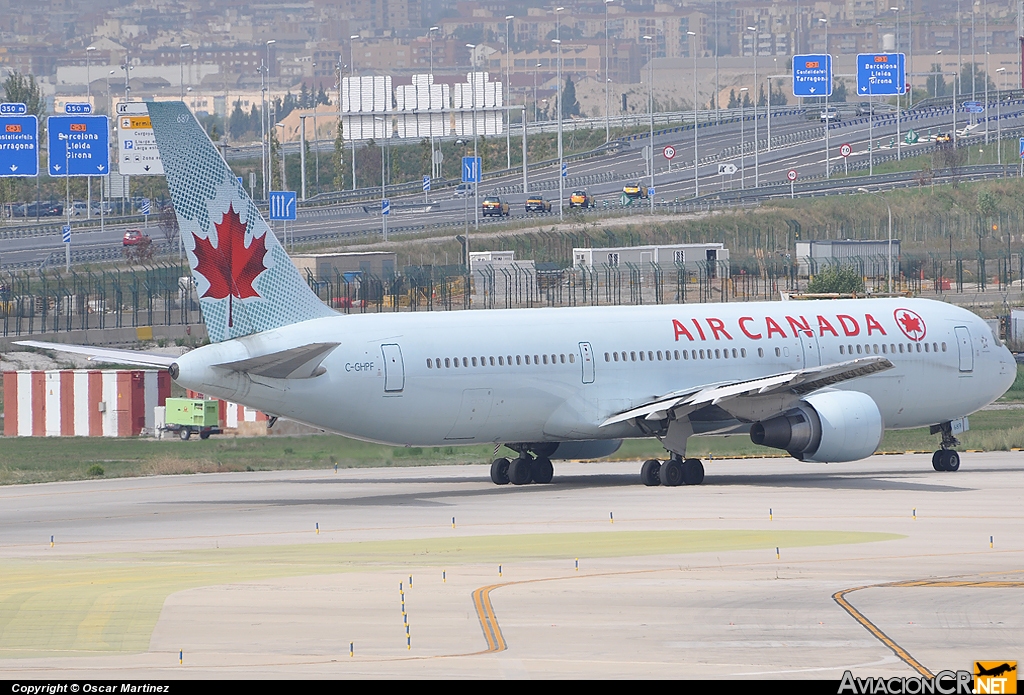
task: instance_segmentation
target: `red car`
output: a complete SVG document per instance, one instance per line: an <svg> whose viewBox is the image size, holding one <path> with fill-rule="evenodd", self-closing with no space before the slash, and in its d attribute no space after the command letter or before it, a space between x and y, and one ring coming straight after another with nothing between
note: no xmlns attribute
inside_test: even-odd
<svg viewBox="0 0 1024 695"><path fill-rule="evenodd" d="M128 229L124 235L123 240L123 246L133 246L141 243L143 239L148 239L148 236L140 230L134 229Z"/></svg>

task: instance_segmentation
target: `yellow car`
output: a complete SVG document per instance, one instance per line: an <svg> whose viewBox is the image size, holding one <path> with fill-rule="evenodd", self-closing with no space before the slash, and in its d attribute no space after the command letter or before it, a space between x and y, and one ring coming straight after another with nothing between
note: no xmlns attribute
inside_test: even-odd
<svg viewBox="0 0 1024 695"><path fill-rule="evenodd" d="M935 142L938 144L944 144L949 143L953 140L949 133L938 133L935 137Z"/></svg>
<svg viewBox="0 0 1024 695"><path fill-rule="evenodd" d="M623 187L623 192L627 197L635 199L648 199L648 188L638 183L634 183L632 184L628 184Z"/></svg>
<svg viewBox="0 0 1024 695"><path fill-rule="evenodd" d="M572 192L569 202L569 208L591 208L594 204L594 199L585 190L577 190Z"/></svg>
<svg viewBox="0 0 1024 695"><path fill-rule="evenodd" d="M525 208L526 212L539 212L543 213L552 211L552 204L550 201L546 201L542 196L529 196L525 203Z"/></svg>
<svg viewBox="0 0 1024 695"><path fill-rule="evenodd" d="M510 216L510 210L509 204L503 201L497 196L487 196L482 203L482 212L485 217L494 215L501 216Z"/></svg>

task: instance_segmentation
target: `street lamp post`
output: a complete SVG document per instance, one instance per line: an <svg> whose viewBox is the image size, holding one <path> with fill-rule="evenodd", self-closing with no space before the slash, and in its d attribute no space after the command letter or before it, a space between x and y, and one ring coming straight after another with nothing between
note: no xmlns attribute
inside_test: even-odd
<svg viewBox="0 0 1024 695"><path fill-rule="evenodd" d="M997 100L997 164L1002 165L1001 156L1002 143L1001 140L1001 102L1002 96L1001 94ZM1004 93L1006 89L1006 67L1001 67L996 70L997 73L1002 73L1004 81Z"/></svg>
<svg viewBox="0 0 1024 695"><path fill-rule="evenodd" d="M740 91L741 119L741 140L740 144L741 150L741 190L745 188L745 104L744 93L748 92L748 88L742 87ZM730 178L730 186L732 185Z"/></svg>
<svg viewBox="0 0 1024 695"><path fill-rule="evenodd" d="M753 32L754 79L753 83L755 90L753 101L754 111L754 148L755 170L755 188L759 187L759 152L757 116L758 112L758 98L756 94L757 78L758 33L756 27L748 26L747 30Z"/></svg>
<svg viewBox="0 0 1024 695"><path fill-rule="evenodd" d="M476 60L477 56L476 45L472 44L466 44L466 48L470 48L473 71L470 83L472 104L473 135L474 153L474 164L478 159L477 107L475 98L476 92L476 81L481 77L477 73L477 69ZM474 231L478 231L479 227L479 197L478 193L479 183L482 178L482 167L475 167L475 177L477 180L473 182L474 200L475 207L474 214ZM468 235L467 237L467 250L468 248ZM480 92L484 91L483 85ZM467 263L468 261L468 249L467 251Z"/></svg>
<svg viewBox="0 0 1024 695"><path fill-rule="evenodd" d="M897 159L902 160L901 133L901 94L897 94L896 115L896 137ZM899 53L900 45L900 10L898 6L888 8L896 13L896 24L895 28L896 44L896 49ZM904 79L906 79L906 75L903 75Z"/></svg>
<svg viewBox="0 0 1024 695"><path fill-rule="evenodd" d="M557 148L559 164L558 170L559 192L559 215L560 221L564 220L563 206L565 178L562 174L564 164L563 141L563 106L564 90L561 77L562 66L560 32L560 12L565 9L562 7L556 7L556 37L553 41L556 45L557 75L556 79L557 83Z"/></svg>
<svg viewBox="0 0 1024 695"><path fill-rule="evenodd" d="M829 140L830 132L830 115L828 103L828 96L832 86L830 83L825 90L825 126L824 130L825 156L825 173L826 179L830 179L830 144ZM828 22L827 18L819 18L819 22L825 25L825 38L826 60L830 63L831 61L829 52L828 37Z"/></svg>
<svg viewBox="0 0 1024 695"><path fill-rule="evenodd" d="M609 43L609 5L615 0L604 0L605 14L605 69L604 73L605 81L605 97L606 143L610 141L610 66Z"/></svg>
<svg viewBox="0 0 1024 695"><path fill-rule="evenodd" d="M698 172L699 166L698 143L698 116L697 111L698 107L697 78L697 47L696 32L688 31L687 34L692 38L693 52L693 81L694 91L693 95L694 107L694 177L695 190L694 198L699 197L699 181Z"/></svg>
<svg viewBox="0 0 1024 695"><path fill-rule="evenodd" d="M507 108L511 106L511 86L510 82L511 62L510 35L510 31L511 21L515 18L513 14L505 16L506 26L506 40L505 44L506 54L506 88L508 96L506 107L506 138L507 168L511 170L510 120L511 111ZM525 129L525 122L523 126Z"/></svg>
<svg viewBox="0 0 1024 695"><path fill-rule="evenodd" d="M91 87L90 62L91 52L98 50L93 46L86 47L87 67L87 73L86 77L87 87L87 102L91 105ZM87 195L86 218L91 220L91 177L87 177Z"/></svg>
<svg viewBox="0 0 1024 695"><path fill-rule="evenodd" d="M387 242L387 215L384 214L384 202L386 199L385 156L385 147L383 142L380 143L381 153L381 207L382 229L382 239ZM382 128L381 140L383 140L386 134L387 128L384 118L375 116L373 120L381 122Z"/></svg>
<svg viewBox="0 0 1024 695"><path fill-rule="evenodd" d="M874 147L873 134L874 106L873 97L873 87L876 78L872 75L869 79L869 113L868 117L869 125L869 175L873 175L873 151ZM827 120L826 122L826 130L827 128Z"/></svg>
<svg viewBox="0 0 1024 695"><path fill-rule="evenodd" d="M650 179L649 188L655 188L655 174L654 169L655 165L654 152L654 112L653 89L653 75L654 37L644 35L644 40L648 42L649 50L649 58L648 69L649 77L648 81L649 89L649 104L650 134L648 152L648 164ZM648 198L651 215L654 211L654 197L649 193Z"/></svg>
<svg viewBox="0 0 1024 695"><path fill-rule="evenodd" d="M534 107L535 115L534 122L536 123L539 119L538 103L537 82L538 73L541 66L540 61L535 65L534 78Z"/></svg>
<svg viewBox="0 0 1024 695"><path fill-rule="evenodd" d="M184 85L183 60L183 50L190 47L190 43L182 43L179 47L179 75L180 95L180 99L184 101L185 90Z"/></svg>
<svg viewBox="0 0 1024 695"><path fill-rule="evenodd" d="M434 32L439 30L439 26L431 26L428 30L429 50L430 54L429 61L430 86L428 88L428 111L430 139L431 159L431 173L432 177L439 178L439 174L438 170L439 166L436 160L434 135L433 102L432 98L433 88L433 36Z"/></svg>
<svg viewBox="0 0 1024 695"><path fill-rule="evenodd" d="M350 61L349 65L350 81L349 88L350 102L351 104L351 96L352 82L355 77L354 50L354 41L361 37L358 35L350 35ZM352 191L356 190L356 148L355 137L350 134L352 169ZM341 83L342 79L341 72L340 57L339 59L339 117L340 119L341 101ZM350 118L350 126L355 119Z"/></svg>
<svg viewBox="0 0 1024 695"><path fill-rule="evenodd" d="M863 187L858 187L858 192L869 194L881 199L886 206L888 211L888 233L887 256L887 291L891 293L893 291L892 280L892 211L888 202L882 196Z"/></svg>

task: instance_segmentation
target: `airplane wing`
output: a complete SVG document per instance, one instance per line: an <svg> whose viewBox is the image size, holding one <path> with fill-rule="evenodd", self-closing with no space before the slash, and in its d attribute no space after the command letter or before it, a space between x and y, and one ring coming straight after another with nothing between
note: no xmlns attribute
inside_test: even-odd
<svg viewBox="0 0 1024 695"><path fill-rule="evenodd" d="M83 355L91 361L120 364L128 364L151 367L169 367L177 358L171 355L157 354L128 350L68 344L27 340L25 341L14 341L14 344L29 347Z"/></svg>
<svg viewBox="0 0 1024 695"><path fill-rule="evenodd" d="M786 372L757 379L707 385L661 397L651 402L614 415L603 422L602 427L632 420L662 421L668 419L670 413L675 412L677 416L711 405L721 406L724 410L729 411L729 401L782 394L798 396L832 385L892 368L893 364L885 357L866 357L828 365Z"/></svg>

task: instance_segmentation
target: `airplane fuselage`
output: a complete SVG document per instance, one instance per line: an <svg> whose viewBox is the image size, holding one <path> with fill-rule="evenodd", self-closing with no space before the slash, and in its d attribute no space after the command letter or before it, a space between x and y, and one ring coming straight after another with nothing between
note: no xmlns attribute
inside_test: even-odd
<svg viewBox="0 0 1024 695"><path fill-rule="evenodd" d="M704 385L749 379L869 356L887 357L895 368L836 385L837 389L864 392L876 402L886 429L910 428L945 422L972 413L1002 395L1017 374L1013 357L978 316L948 304L927 299L873 299L338 315L308 321L199 348L178 359L178 381L186 387L357 438L393 444L429 446L487 442L535 442L618 439L646 434L627 422L601 427L606 418L673 392ZM314 342L339 343L323 361L320 375L299 379L266 378L212 366L246 359Z"/></svg>

